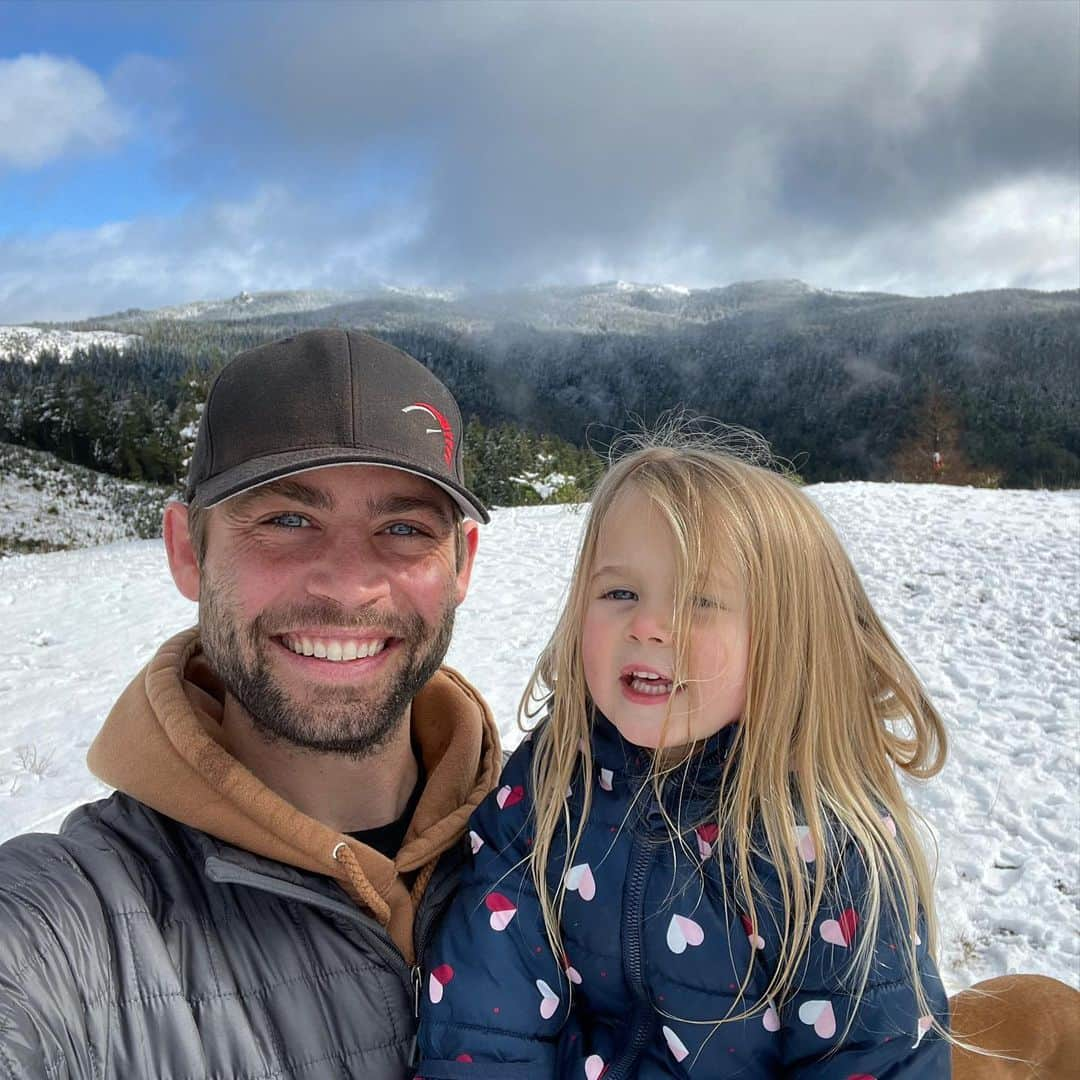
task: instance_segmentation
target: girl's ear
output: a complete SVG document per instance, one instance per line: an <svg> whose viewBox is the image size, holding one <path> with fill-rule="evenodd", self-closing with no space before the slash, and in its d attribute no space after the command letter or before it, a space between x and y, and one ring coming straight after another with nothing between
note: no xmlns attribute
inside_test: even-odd
<svg viewBox="0 0 1080 1080"><path fill-rule="evenodd" d="M163 518L163 534L170 571L177 588L184 597L195 602L199 600L201 577L200 570L188 527L188 506L174 500L166 505Z"/></svg>

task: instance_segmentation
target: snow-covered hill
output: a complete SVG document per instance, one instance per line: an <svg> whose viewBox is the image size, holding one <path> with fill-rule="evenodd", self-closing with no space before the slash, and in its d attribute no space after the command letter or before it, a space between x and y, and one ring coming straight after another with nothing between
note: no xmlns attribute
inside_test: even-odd
<svg viewBox="0 0 1080 1080"><path fill-rule="evenodd" d="M943 775L924 785L910 785L911 798L933 829L940 851L938 894L943 931L942 964L950 989L1005 971L1040 971L1080 985L1080 654L1080 492L991 491L946 487L849 483L808 488L837 525L888 625L919 671L950 725L951 753ZM159 542L145 541L0 561L0 608L7 636L0 672L0 838L29 829L55 829L72 806L107 791L84 768L85 750L115 697L165 637L195 620L195 610L172 588ZM450 659L490 700L508 746L517 742L515 704L560 603L582 517L572 506L498 510L484 531L471 593L460 612Z"/></svg>
<svg viewBox="0 0 1080 1080"><path fill-rule="evenodd" d="M24 326L0 326L0 360L17 359L35 363L44 352L56 352L63 361L69 359L76 350L98 345L113 347L122 352L137 340L137 336L108 330L70 330Z"/></svg>
<svg viewBox="0 0 1080 1080"><path fill-rule="evenodd" d="M0 555L85 547L119 541L160 535L161 512L170 492L157 486L128 482L61 461L52 455L0 442Z"/></svg>

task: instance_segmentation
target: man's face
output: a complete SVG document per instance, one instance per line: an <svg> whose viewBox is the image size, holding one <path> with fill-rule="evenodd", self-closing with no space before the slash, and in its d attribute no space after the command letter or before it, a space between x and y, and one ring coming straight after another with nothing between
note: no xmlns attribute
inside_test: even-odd
<svg viewBox="0 0 1080 1080"><path fill-rule="evenodd" d="M365 756L382 746L406 719L411 701L439 667L449 645L456 607L464 597L475 548L475 524L466 522L462 566L455 557L455 521L451 501L435 484L399 470L367 466L340 466L309 471L238 495L210 511L199 590L201 639L209 662L264 736L310 750Z"/></svg>

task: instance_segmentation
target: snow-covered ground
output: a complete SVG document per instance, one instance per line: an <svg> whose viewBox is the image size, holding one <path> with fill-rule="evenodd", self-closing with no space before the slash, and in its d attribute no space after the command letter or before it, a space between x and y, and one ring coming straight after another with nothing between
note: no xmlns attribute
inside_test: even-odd
<svg viewBox="0 0 1080 1080"><path fill-rule="evenodd" d="M108 346L123 351L130 345L138 340L137 336L104 330L80 331L41 328L26 326L0 326L0 360L17 358L34 363L44 352L56 352L62 360L68 360L77 349L98 345Z"/></svg>
<svg viewBox="0 0 1080 1080"><path fill-rule="evenodd" d="M940 850L938 894L943 930L942 967L951 990L1006 970L1041 972L1080 986L1080 666L1080 492L997 492L943 487L849 483L809 488L837 525L880 611L950 723L951 755L943 775L925 785L911 785L911 798L935 831ZM9 637L0 666L0 838L29 829L56 829L70 808L107 790L84 769L84 751L115 697L165 637L195 620L195 608L174 592L159 542L143 541L0 561L0 611ZM510 746L520 737L515 724L516 701L560 603L582 517L574 507L498 510L484 532L473 587L459 617L451 659L489 698Z"/></svg>

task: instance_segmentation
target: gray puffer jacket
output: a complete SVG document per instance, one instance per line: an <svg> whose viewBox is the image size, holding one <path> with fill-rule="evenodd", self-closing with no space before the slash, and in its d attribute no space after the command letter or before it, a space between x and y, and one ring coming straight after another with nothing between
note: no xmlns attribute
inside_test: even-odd
<svg viewBox="0 0 1080 1080"><path fill-rule="evenodd" d="M117 1080L268 1080L276 1077L399 1080L408 1075L415 1025L415 970L410 968L383 928L330 879L247 853L159 814L128 796L120 794L76 810L58 835L21 836L0 848L0 1076L4 1080L58 1078ZM414 930L418 957L423 951L433 920L453 891L462 851L458 844L441 859L421 902Z"/></svg>
<svg viewBox="0 0 1080 1080"><path fill-rule="evenodd" d="M424 766L425 784L401 845L393 860L307 815L268 788L227 750L224 690L204 659L196 631L187 631L166 642L118 700L90 749L88 764L118 794L74 811L57 835L25 835L0 845L0 1080L341 1080L403 1080L409 1076L418 993L428 932L455 887L468 817L497 780L500 764L498 733L489 709L461 676L445 667L415 696L410 713L411 740Z"/></svg>

